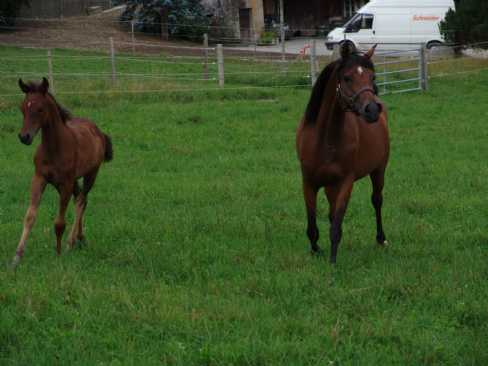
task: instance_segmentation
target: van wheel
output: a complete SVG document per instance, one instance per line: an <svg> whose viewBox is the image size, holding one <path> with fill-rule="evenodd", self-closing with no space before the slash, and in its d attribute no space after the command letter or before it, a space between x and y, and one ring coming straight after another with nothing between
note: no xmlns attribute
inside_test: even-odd
<svg viewBox="0 0 488 366"><path fill-rule="evenodd" d="M442 43L438 41L431 41L427 43L426 48L430 50L431 49L435 47L438 47L442 45Z"/></svg>

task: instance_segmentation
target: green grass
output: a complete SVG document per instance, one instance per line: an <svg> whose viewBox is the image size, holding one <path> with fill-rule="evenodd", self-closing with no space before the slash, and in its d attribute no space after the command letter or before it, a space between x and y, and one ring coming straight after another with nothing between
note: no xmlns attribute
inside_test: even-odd
<svg viewBox="0 0 488 366"><path fill-rule="evenodd" d="M183 94L66 96L59 99L77 114L91 118L114 139L115 161L104 165L89 199L86 220L88 247L55 257L53 221L57 208L57 195L52 188L47 190L21 266L14 275L3 266L13 258L28 201L34 148L22 146L15 137L20 128L19 97L0 100L0 365L481 365L488 364L488 238L486 193L488 141L486 101L488 72L471 75L433 80L429 93L385 97L389 109L392 151L385 188L384 225L391 246L384 251L375 245L374 213L370 203L370 186L367 179L356 184L346 217L337 267L310 257L299 169L294 148L294 131L307 103L308 89L271 89ZM327 200L321 195L319 211L322 246L328 250ZM15 88L4 81L2 88ZM73 221L72 204L68 219Z"/></svg>

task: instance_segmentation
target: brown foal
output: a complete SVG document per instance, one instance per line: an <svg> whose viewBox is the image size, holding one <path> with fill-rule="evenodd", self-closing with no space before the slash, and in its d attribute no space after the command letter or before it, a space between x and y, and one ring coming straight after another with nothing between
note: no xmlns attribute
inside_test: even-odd
<svg viewBox="0 0 488 366"><path fill-rule="evenodd" d="M318 245L319 233L316 223L316 209L317 193L323 186L329 203L330 239L331 245L330 262L335 263L339 244L342 236L342 223L355 181L369 175L371 179L373 189L372 201L376 214L377 233L376 238L380 245L386 244L386 238L383 231L381 209L382 209L384 177L389 155L389 139L386 111L376 92L374 65L371 60L376 46L372 48L365 54L360 54L352 43L346 41L341 48L341 58L327 66L322 72L313 89L306 113L297 130L297 150L302 169L304 195L308 221L307 233L313 254L320 254L321 250Z"/></svg>
<svg viewBox="0 0 488 366"><path fill-rule="evenodd" d="M109 136L101 132L94 123L86 119L71 117L70 113L58 104L48 90L50 85L44 77L40 84L31 83L26 84L19 78L19 86L26 96L21 106L21 110L23 114L23 126L19 135L19 139L23 144L30 145L37 133L41 130L41 143L38 147L34 158L35 172L32 180L31 193L31 202L25 217L22 235L13 262L13 268L19 264L23 256L27 239L35 221L38 207L45 188L48 183L52 184L57 190L60 196L59 213L55 220L56 248L57 254L61 254L61 243L65 228L65 213L71 197L74 196L75 204L75 221L69 239L69 248L74 247L78 240L80 244L84 239L82 222L87 203L87 196L95 181L99 168L103 161L111 161L113 154L111 140ZM83 185L80 189L77 179L83 177Z"/></svg>

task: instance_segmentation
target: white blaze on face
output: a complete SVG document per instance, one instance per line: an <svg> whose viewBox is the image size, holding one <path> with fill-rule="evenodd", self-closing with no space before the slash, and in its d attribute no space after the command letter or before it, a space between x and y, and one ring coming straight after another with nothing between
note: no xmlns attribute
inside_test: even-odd
<svg viewBox="0 0 488 366"><path fill-rule="evenodd" d="M357 70L358 74L361 75L364 73L364 70L360 65Z"/></svg>
<svg viewBox="0 0 488 366"><path fill-rule="evenodd" d="M27 105L28 108L30 108L32 104L32 102L28 102Z"/></svg>

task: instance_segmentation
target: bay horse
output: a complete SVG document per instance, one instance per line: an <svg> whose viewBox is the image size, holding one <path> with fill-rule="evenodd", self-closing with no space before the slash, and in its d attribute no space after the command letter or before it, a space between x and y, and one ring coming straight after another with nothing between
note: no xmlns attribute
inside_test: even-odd
<svg viewBox="0 0 488 366"><path fill-rule="evenodd" d="M73 248L77 242L84 242L83 227L82 222L87 203L87 196L93 186L102 161L112 161L113 154L112 143L109 136L101 132L93 122L82 118L73 118L70 113L58 103L49 91L49 84L47 79L43 78L42 82L25 84L20 78L18 82L20 89L26 94L21 106L23 117L23 126L18 136L21 142L26 145L31 145L36 134L41 130L41 142L37 149L34 159L35 170L31 186L31 202L24 219L23 230L12 265L14 269L20 262L23 256L27 239L34 224L41 198L47 184L52 184L60 195L59 212L55 220L54 226L56 237L56 251L59 256L61 252L61 242L65 229L65 213L71 197L75 199L75 221L69 239L69 247ZM81 189L78 183L78 178L83 178L83 185Z"/></svg>
<svg viewBox="0 0 488 366"><path fill-rule="evenodd" d="M304 117L297 128L296 145L302 173L304 196L308 223L307 234L310 241L312 254L323 254L317 242L319 238L319 231L316 224L316 211L317 193L323 186L329 203L330 239L331 246L330 259L331 264L336 263L337 251L342 235L342 223L355 181L369 175L372 183L372 203L375 210L377 231L376 236L377 244L387 245L382 223L382 210L384 178L389 156L389 138L386 108L377 95L374 66L372 60L376 45L364 54L359 53L353 43L346 41L341 47L341 58L331 63L322 71L315 84Z"/></svg>

